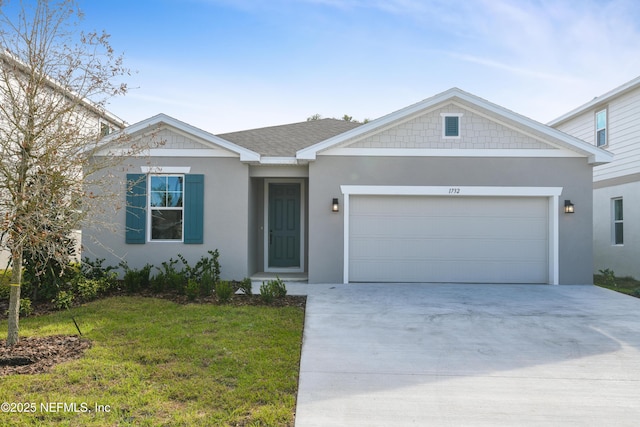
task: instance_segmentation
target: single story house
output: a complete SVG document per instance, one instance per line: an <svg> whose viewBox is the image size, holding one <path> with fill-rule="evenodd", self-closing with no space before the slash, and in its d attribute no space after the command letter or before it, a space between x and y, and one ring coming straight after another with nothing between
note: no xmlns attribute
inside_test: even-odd
<svg viewBox="0 0 640 427"><path fill-rule="evenodd" d="M579 138L595 146L606 149L615 156L614 161L594 167L593 183L594 199L593 209L594 213L594 273L606 269L614 271L619 277L628 276L640 279L640 221L640 151L640 119L640 76L595 98L549 123L550 126Z"/></svg>
<svg viewBox="0 0 640 427"><path fill-rule="evenodd" d="M219 249L223 278L239 279L259 273L276 274L298 273L313 283L386 282L440 282L578 284L592 283L592 167L612 161L611 153L463 91L454 88L365 124L329 119L216 135L160 114L124 129L131 144L162 141L139 156L125 158L126 165L109 171L121 199L103 213L117 228L106 232L89 227L82 232L86 255L107 259L111 265L124 258L130 266L158 265L179 253L194 262L211 249ZM109 145L118 135L109 135L99 155L119 155Z"/></svg>

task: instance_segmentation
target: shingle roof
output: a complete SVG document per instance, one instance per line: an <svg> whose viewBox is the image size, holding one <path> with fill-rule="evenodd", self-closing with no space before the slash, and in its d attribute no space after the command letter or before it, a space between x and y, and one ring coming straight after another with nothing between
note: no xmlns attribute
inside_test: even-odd
<svg viewBox="0 0 640 427"><path fill-rule="evenodd" d="M360 123L334 119L321 119L290 124L255 129L215 135L218 137L268 157L295 157L297 151L338 135L361 125Z"/></svg>

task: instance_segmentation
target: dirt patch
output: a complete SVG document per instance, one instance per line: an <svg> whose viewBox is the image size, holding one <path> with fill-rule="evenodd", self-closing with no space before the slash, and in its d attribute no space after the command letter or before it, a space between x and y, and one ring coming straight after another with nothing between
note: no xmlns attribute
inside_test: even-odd
<svg viewBox="0 0 640 427"><path fill-rule="evenodd" d="M91 342L87 339L76 336L55 335L43 337L22 337L16 346L6 347L6 340L0 340L0 376L15 374L35 374L47 372L54 366L60 363L80 358L86 350L91 347Z"/></svg>

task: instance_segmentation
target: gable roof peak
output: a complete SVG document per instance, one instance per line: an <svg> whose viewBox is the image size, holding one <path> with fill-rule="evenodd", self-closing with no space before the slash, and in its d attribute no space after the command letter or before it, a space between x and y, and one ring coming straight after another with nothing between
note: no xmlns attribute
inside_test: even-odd
<svg viewBox="0 0 640 427"><path fill-rule="evenodd" d="M368 133L378 131L401 121L406 120L456 98L469 108L482 110L497 118L511 122L520 127L527 128L539 134L558 142L565 147L588 157L590 163L596 164L610 162L612 157L609 153L579 139L562 132L522 115L455 87L453 87L436 95L372 121L367 124L343 133L314 145L298 151L296 157L300 160L315 160L318 153Z"/></svg>
<svg viewBox="0 0 640 427"><path fill-rule="evenodd" d="M162 113L156 115L129 126L118 132L109 135L103 139L104 145L108 145L111 142L124 135L130 136L139 132L147 130L164 124L197 138L209 144L216 145L238 154L241 161L256 162L260 162L260 154L235 144L201 129Z"/></svg>

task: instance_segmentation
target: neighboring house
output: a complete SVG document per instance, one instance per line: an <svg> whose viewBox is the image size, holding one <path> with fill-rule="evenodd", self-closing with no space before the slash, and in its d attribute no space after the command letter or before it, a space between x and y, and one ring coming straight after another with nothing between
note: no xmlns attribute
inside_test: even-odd
<svg viewBox="0 0 640 427"><path fill-rule="evenodd" d="M260 273L278 274L297 273L314 283L381 282L459 282L571 284L592 282L592 168L611 161L611 154L585 142L455 88L363 125L330 119L244 131L215 136L162 114L124 129L132 143L162 142L143 156L127 159L128 169L111 171L120 181L123 208L104 213L120 228L115 232L83 231L83 243L88 252L112 265L124 258L133 269L149 263L158 265L179 253L194 262L208 250L219 249L223 278L238 279ZM115 136L107 137L101 155L113 155L108 142ZM576 213L565 213L565 204L570 202Z"/></svg>
<svg viewBox="0 0 640 427"><path fill-rule="evenodd" d="M603 148L614 154L614 162L595 167L593 175L594 203L594 272L603 269L611 269L619 276L630 276L640 278L640 188L640 77L639 77L603 95L552 121L549 125L583 140L596 147Z"/></svg>
<svg viewBox="0 0 640 427"><path fill-rule="evenodd" d="M39 107L43 109L62 109L67 108L65 104L74 105L74 112L73 120L79 123L83 123L82 131L96 143L100 138L125 128L126 124L123 120L87 99L81 98L76 94L66 89L53 79L45 78L46 101ZM0 53L0 102L5 103L3 108L9 109L16 107L8 100L17 94L23 93L25 84L24 79L28 78L29 68L8 52L4 51ZM0 270L10 266L11 253L0 245ZM79 260L81 252L81 230L74 230L72 238L76 242L74 259ZM57 131L58 123L53 123L50 128ZM7 91L6 87L13 87L13 91ZM0 126L7 126L7 123L0 123Z"/></svg>

